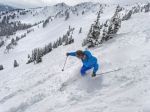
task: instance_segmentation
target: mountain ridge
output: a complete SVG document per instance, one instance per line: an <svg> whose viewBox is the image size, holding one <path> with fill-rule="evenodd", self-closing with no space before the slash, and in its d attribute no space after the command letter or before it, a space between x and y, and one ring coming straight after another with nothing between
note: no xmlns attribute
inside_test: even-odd
<svg viewBox="0 0 150 112"><path fill-rule="evenodd" d="M0 11L8 11L16 9L15 7L8 5L0 4Z"/></svg>

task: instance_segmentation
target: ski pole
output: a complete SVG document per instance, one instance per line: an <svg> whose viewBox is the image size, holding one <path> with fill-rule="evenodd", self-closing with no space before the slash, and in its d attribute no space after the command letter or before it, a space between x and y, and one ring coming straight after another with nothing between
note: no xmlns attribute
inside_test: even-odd
<svg viewBox="0 0 150 112"><path fill-rule="evenodd" d="M67 61L68 56L67 56L62 70L63 72Z"/></svg>

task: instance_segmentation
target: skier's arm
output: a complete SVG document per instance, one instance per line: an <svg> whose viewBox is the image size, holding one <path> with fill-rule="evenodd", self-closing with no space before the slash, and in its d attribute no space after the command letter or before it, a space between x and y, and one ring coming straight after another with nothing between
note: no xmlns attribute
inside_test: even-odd
<svg viewBox="0 0 150 112"><path fill-rule="evenodd" d="M92 55L90 51L84 51L84 52L89 59L90 57L91 59Z"/></svg>
<svg viewBox="0 0 150 112"><path fill-rule="evenodd" d="M76 56L76 52L69 52L71 53L67 53L67 56Z"/></svg>

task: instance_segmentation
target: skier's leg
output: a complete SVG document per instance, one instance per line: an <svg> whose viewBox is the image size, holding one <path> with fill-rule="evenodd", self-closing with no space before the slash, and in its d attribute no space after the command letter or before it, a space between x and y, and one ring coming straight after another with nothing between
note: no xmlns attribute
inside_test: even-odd
<svg viewBox="0 0 150 112"><path fill-rule="evenodd" d="M97 63L92 67L94 67L93 71L96 75L97 70L98 72L99 65Z"/></svg>
<svg viewBox="0 0 150 112"><path fill-rule="evenodd" d="M83 76L85 75L87 70L91 69L92 68L88 68L84 66L83 65L80 71L82 77Z"/></svg>

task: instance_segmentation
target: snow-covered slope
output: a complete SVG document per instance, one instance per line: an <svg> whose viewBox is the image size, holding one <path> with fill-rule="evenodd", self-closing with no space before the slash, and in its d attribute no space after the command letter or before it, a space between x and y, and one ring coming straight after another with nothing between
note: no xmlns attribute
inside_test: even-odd
<svg viewBox="0 0 150 112"><path fill-rule="evenodd" d="M71 57L68 58L64 73L61 70L65 60L65 53L71 51L75 51L78 49L85 49L80 45L87 34L91 24L96 18L96 13L89 12L83 16L72 16L68 21L64 21L64 18L58 18L48 24L48 26L44 29L40 26L35 28L35 31L30 34L25 38L19 41L18 45L8 54L3 54L4 47L0 48L0 62L7 68L0 72L0 112L80 112L78 111L85 112L150 112L149 104L150 94L150 79L149 75L150 65L150 33L149 28L150 18L149 13L140 13L134 14L130 20L123 22L120 30L114 39L110 40L102 45L101 47L89 50L99 59L100 67L99 73L120 68L122 70L93 78L90 77L91 71L88 72L87 76L81 77L79 72L82 65L79 59ZM73 36L76 40L73 44L66 46L61 46L54 50L43 58L43 62L35 65L32 63L28 65L25 64L27 55L33 48L42 47L50 41L53 41L64 34L69 25L76 28ZM110 6L104 10L104 14L102 14L101 21L103 21L111 17L115 9L114 6ZM19 67L14 69L12 64L14 59L17 59L20 64ZM83 27L83 33L79 34L78 33L80 27ZM16 33L22 33L21 31Z"/></svg>
<svg viewBox="0 0 150 112"><path fill-rule="evenodd" d="M31 53L31 52L34 48L43 47L50 42L56 41L59 37L61 37L65 34L68 29L69 25L70 26L75 28L75 33L73 37L76 38L78 38L78 34L80 27L84 27L83 28L86 36L87 34L91 24L95 20L97 12L99 9L99 4L95 5L92 3L82 3L81 5L77 5L74 7L79 10L77 12L79 13L78 17L76 14L71 14L69 19L66 21L65 22L65 17L59 17L52 20L54 21L50 21L46 28L43 28L43 24L40 24L29 29L34 29L34 31L27 35L27 37L20 40L15 48L10 50L9 53L5 54L4 53L6 50L6 45L10 44L11 38L16 38L16 36L18 36L22 35L27 32L26 30L22 31L16 32L16 34L11 36L10 39L7 39L4 46L0 48L0 61L2 65L7 68L12 68L12 66L10 66L15 58L16 59L21 63L21 65L26 63L27 61L27 55ZM54 12L60 12L55 10L65 10L62 12L65 12L67 7L65 4L58 4L52 7L47 7L35 9L33 9L32 13L33 15L33 12L39 12L32 18L31 15L29 12L25 15L19 17L18 19L23 23L34 23L38 21L37 19L41 20L44 19L44 20L48 18L47 17L53 13L53 15L57 14ZM102 19L110 18L113 12L110 12L112 9L113 8L117 7L115 6L114 6L107 8L105 11L109 13L104 17ZM84 9L85 13L84 15L81 14ZM71 13L74 8L72 6L72 10L70 8L70 11ZM9 60L5 60L6 56ZM44 14L45 11L46 16L42 15ZM48 10L49 12L49 13L47 12ZM84 36L83 36L84 38L86 37ZM24 22L27 21L29 22Z"/></svg>

